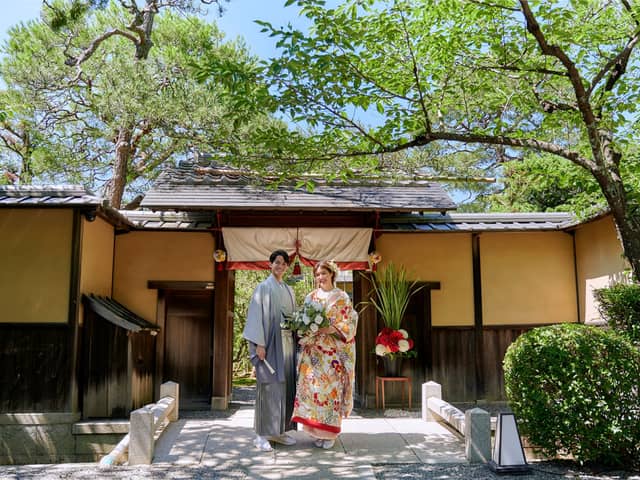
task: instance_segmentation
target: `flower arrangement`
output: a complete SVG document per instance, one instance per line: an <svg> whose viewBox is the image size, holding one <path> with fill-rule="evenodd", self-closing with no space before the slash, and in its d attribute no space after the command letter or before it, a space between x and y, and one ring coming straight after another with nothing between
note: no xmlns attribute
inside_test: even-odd
<svg viewBox="0 0 640 480"><path fill-rule="evenodd" d="M415 357L417 354L415 350L413 350L414 344L413 340L409 338L408 332L403 329L393 329L388 327L384 327L377 336L375 342L375 351L376 355L383 357L387 356L394 359L397 356L409 358Z"/></svg>
<svg viewBox="0 0 640 480"><path fill-rule="evenodd" d="M288 328L296 332L300 335L304 335L310 332L315 333L321 328L329 326L330 322L326 315L323 305L318 302L305 300L301 308L295 312L292 316L286 319L284 323L286 328Z"/></svg>
<svg viewBox="0 0 640 480"><path fill-rule="evenodd" d="M396 267L393 263L389 263L385 268L372 274L370 278L373 290L373 296L366 304L374 307L385 325L378 334L375 341L374 353L384 359L394 359L398 357L410 358L416 357L417 353L414 349L414 342L409 336L406 330L400 328L401 323L412 296L423 288L417 280L409 281L404 267Z"/></svg>
<svg viewBox="0 0 640 480"><path fill-rule="evenodd" d="M383 270L375 272L371 277L374 294L369 303L375 307L386 326L393 330L398 330L410 301L411 297L424 287L415 280L412 281L407 278L407 274L403 267L396 267L393 263L389 263Z"/></svg>

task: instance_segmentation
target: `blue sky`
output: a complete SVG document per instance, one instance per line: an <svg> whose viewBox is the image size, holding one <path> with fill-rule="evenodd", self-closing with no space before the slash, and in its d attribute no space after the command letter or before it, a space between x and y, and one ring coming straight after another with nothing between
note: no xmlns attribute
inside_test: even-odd
<svg viewBox="0 0 640 480"><path fill-rule="evenodd" d="M304 19L299 19L297 6L284 7L285 0L232 0L225 4L225 12L222 17L218 17L214 8L210 8L208 18L216 21L222 31L224 31L230 40L240 36L244 37L251 51L262 58L267 58L274 55L274 40L259 31L261 27L255 24L254 20L258 19L268 21L275 25L284 25L290 22L295 25L304 25ZM10 27L19 23L38 18L42 0L4 0L3 10L0 16L0 44L5 42Z"/></svg>

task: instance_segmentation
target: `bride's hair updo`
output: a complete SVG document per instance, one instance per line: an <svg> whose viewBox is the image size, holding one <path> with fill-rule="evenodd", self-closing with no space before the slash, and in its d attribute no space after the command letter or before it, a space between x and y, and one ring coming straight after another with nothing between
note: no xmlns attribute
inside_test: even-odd
<svg viewBox="0 0 640 480"><path fill-rule="evenodd" d="M314 275L320 268L323 268L331 273L332 283L336 284L335 283L339 270L339 268L335 262L331 260L327 261L328 260L324 260L317 263L313 268Z"/></svg>

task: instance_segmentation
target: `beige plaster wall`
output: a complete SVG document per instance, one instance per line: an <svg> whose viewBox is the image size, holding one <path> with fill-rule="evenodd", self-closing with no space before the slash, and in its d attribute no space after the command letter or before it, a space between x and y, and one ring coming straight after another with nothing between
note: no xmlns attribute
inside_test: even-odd
<svg viewBox="0 0 640 480"><path fill-rule="evenodd" d="M114 227L99 217L91 223L84 218L82 224L83 232L82 237L80 279L80 293L91 293L104 296L111 296L113 269L114 237Z"/></svg>
<svg viewBox="0 0 640 480"><path fill-rule="evenodd" d="M483 307L483 324L488 325L502 325L574 322L578 320L576 287L572 236L563 232L487 232L480 235L480 249Z"/></svg>
<svg viewBox="0 0 640 480"><path fill-rule="evenodd" d="M392 262L397 265L404 264L410 277L423 281L440 281L441 289L432 291L432 325L437 326L468 326L474 324L472 261L471 235L467 233L439 234L412 233L392 234L382 234L376 241L376 249L382 254L383 262L379 265L383 268L386 262Z"/></svg>
<svg viewBox="0 0 640 480"><path fill-rule="evenodd" d="M602 322L593 294L594 289L601 288L626 279L624 270L629 268L628 263L624 257L621 245L617 237L614 223L611 216L607 216L601 219L580 226L576 230L577 271L581 321L585 323L598 323Z"/></svg>
<svg viewBox="0 0 640 480"><path fill-rule="evenodd" d="M114 299L145 319L155 323L156 319L157 291L147 288L147 282L151 280L174 281L214 281L214 267L213 254L215 243L212 235L208 233L170 232L142 231L144 232L132 232L116 236L113 295Z"/></svg>
<svg viewBox="0 0 640 480"><path fill-rule="evenodd" d="M94 294L104 296L112 296L114 237L114 230L113 226L98 216L92 223L83 218L82 223L82 236L80 258L80 294ZM79 323L84 324L84 308L79 308Z"/></svg>
<svg viewBox="0 0 640 480"><path fill-rule="evenodd" d="M0 213L0 298L0 322L35 323L68 323L73 217L72 209L9 209L1 208Z"/></svg>

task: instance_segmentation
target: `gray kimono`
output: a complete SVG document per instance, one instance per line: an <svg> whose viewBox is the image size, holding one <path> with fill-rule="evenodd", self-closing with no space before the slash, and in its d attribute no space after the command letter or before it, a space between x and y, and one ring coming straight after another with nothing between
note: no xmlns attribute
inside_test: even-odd
<svg viewBox="0 0 640 480"><path fill-rule="evenodd" d="M257 435L266 436L280 436L286 429L292 428L289 422L295 396L295 364L293 340L290 331L281 329L280 325L283 315L290 315L295 308L295 298L291 287L278 281L271 275L256 287L249 306L243 337L248 340L250 359L256 370L257 387L255 417L255 427ZM275 372L270 372L268 366L257 357L256 350L258 344L266 347L266 360Z"/></svg>

